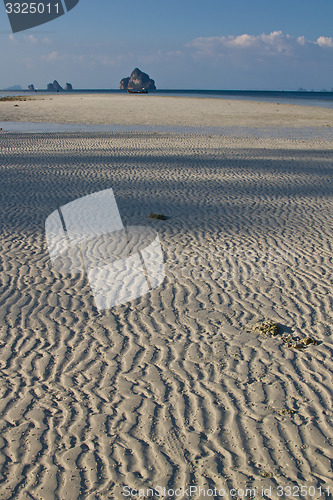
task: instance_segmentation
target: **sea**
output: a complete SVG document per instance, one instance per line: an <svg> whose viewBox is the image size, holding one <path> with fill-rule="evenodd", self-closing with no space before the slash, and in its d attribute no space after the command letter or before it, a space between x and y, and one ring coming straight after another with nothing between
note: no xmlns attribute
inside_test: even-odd
<svg viewBox="0 0 333 500"><path fill-rule="evenodd" d="M193 97L219 99L226 99L256 101L302 105L329 108L333 108L333 91L278 91L256 90L198 90L166 89L160 89L156 91L152 91L147 95ZM76 89L70 93L93 94L126 94L125 90L95 89ZM0 97L12 96L19 95L54 94L54 92L49 92L45 90L39 90L36 92L21 90L23 91L0 91Z"/></svg>

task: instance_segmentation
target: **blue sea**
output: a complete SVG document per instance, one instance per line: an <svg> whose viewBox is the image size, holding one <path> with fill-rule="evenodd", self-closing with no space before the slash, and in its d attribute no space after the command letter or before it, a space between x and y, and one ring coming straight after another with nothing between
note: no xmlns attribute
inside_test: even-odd
<svg viewBox="0 0 333 500"><path fill-rule="evenodd" d="M202 98L228 99L256 101L302 105L329 108L333 108L333 92L323 91L270 91L248 90L178 90L162 89L150 93L147 95L168 96L197 97ZM98 89L76 89L72 93L96 94L96 93L109 94L125 94L127 91L120 90ZM54 92L49 92L45 90L39 90L35 93L28 91L0 91L0 96L28 95L49 94L54 94Z"/></svg>

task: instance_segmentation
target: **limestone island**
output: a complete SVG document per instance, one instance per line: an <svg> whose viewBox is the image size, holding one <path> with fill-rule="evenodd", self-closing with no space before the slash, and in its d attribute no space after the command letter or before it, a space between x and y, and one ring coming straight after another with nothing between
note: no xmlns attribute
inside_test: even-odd
<svg viewBox="0 0 333 500"><path fill-rule="evenodd" d="M139 68L135 68L132 72L130 77L124 77L120 82L120 89L125 90L129 92L141 92L152 91L156 90L155 81L149 77L149 75L143 72Z"/></svg>

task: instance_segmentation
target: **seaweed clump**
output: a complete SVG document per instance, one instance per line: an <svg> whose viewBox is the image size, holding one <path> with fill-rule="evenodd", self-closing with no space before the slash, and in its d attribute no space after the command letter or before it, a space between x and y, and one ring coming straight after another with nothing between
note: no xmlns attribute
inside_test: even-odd
<svg viewBox="0 0 333 500"><path fill-rule="evenodd" d="M282 339L286 347L290 348L299 349L303 349L309 346L310 345L318 345L318 341L310 337L302 337L304 338L297 337L293 337L293 336L289 334L284 336L283 335Z"/></svg>
<svg viewBox="0 0 333 500"><path fill-rule="evenodd" d="M23 101L32 100L28 98L23 96L3 96L5 97L0 97L0 102L15 101Z"/></svg>
<svg viewBox="0 0 333 500"><path fill-rule="evenodd" d="M285 347L292 349L296 349L301 350L306 348L311 345L317 345L320 343L311 337L307 336L302 338L297 336L294 336L289 333L283 333L280 338L283 342ZM269 336L272 337L276 337L280 333L280 329L278 324L267 319L257 323L252 327L251 332Z"/></svg>
<svg viewBox="0 0 333 500"><path fill-rule="evenodd" d="M151 213L148 217L153 219L166 220L168 219L168 217L162 214Z"/></svg>
<svg viewBox="0 0 333 500"><path fill-rule="evenodd" d="M296 410L291 409L287 408L278 409L276 408L272 408L274 412L282 416L288 415L292 415L297 413Z"/></svg>
<svg viewBox="0 0 333 500"><path fill-rule="evenodd" d="M255 324L252 329L251 331L254 333L265 334L274 337L279 334L279 328L278 324L268 320L263 321Z"/></svg>

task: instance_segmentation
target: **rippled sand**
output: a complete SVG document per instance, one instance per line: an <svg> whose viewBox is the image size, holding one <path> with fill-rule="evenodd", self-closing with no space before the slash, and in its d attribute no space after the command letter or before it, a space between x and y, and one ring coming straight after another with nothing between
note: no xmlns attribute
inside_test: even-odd
<svg viewBox="0 0 333 500"><path fill-rule="evenodd" d="M278 498L277 486L332 487L333 421L332 396L332 142L300 141L171 134L59 134L2 134L1 139L1 208L0 403L0 499L122 499L125 485L138 489L162 487L256 488L256 498ZM157 229L165 256L166 281L150 294L103 312L97 312L86 276L69 276L53 270L48 256L44 228L45 218L55 209L71 200L112 187L125 225L148 225ZM278 337L268 338L250 332L252 325L265 317L279 323L282 331L297 336L311 335L319 342L301 351L286 348ZM146 218L152 211L170 216L164 221ZM271 495L261 493L261 488L272 488ZM192 498L205 498L195 493Z"/></svg>

